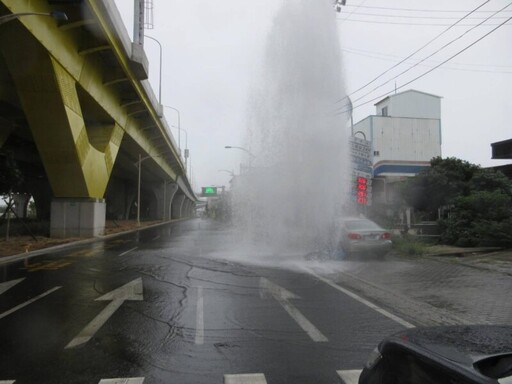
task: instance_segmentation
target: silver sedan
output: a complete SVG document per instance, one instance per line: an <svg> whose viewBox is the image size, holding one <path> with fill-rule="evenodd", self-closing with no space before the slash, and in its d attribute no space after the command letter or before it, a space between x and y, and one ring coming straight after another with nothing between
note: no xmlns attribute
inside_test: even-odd
<svg viewBox="0 0 512 384"><path fill-rule="evenodd" d="M365 218L359 218L344 218L337 221L337 227L339 238L339 246L348 256L358 253L370 253L382 256L389 252L392 246L391 233L378 225L372 221Z"/></svg>

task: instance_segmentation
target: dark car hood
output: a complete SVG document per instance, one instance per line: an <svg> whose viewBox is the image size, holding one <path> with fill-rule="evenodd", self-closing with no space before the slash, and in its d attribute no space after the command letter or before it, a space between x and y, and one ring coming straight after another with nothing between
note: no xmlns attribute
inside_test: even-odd
<svg viewBox="0 0 512 384"><path fill-rule="evenodd" d="M448 326L410 329L394 335L387 340L399 344L408 344L424 350L430 351L431 353L463 365L473 365L480 361L496 355L512 354L512 326L476 325L470 326Z"/></svg>

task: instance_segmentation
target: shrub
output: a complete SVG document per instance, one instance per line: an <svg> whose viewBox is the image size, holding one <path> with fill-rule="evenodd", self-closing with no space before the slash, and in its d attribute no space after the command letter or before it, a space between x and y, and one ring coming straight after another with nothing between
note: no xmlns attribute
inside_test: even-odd
<svg viewBox="0 0 512 384"><path fill-rule="evenodd" d="M404 255L415 256L419 256L424 254L427 246L425 242L413 236L405 236L401 237L398 236L393 238L393 249L400 254Z"/></svg>
<svg viewBox="0 0 512 384"><path fill-rule="evenodd" d="M455 202L454 207L449 218L441 221L440 224L444 230L440 239L445 243L463 247L474 246L512 246L512 199L509 195L498 190L492 192L486 191L480 191L458 198Z"/></svg>

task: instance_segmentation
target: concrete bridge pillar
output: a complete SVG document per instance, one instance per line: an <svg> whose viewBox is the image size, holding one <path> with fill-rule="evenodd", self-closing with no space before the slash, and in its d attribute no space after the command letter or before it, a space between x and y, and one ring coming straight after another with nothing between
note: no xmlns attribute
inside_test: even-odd
<svg viewBox="0 0 512 384"><path fill-rule="evenodd" d="M171 217L173 219L178 219L183 217L183 212L182 210L184 201L186 196L183 194L178 194L180 195L175 195L173 201L172 200Z"/></svg>
<svg viewBox="0 0 512 384"><path fill-rule="evenodd" d="M51 55L28 33L20 33L16 39L2 39L2 49L4 58L14 83L34 140L45 168L54 196L51 209L51 235L58 237L79 235L85 237L95 236L104 230L105 220L105 209L104 194L125 130L96 103L92 102L93 98L85 96L83 90L75 77L59 62ZM81 76L91 75L84 61Z"/></svg>
<svg viewBox="0 0 512 384"><path fill-rule="evenodd" d="M194 203L191 200L187 199L185 203L185 209L184 216L189 217L191 217L193 212L193 207Z"/></svg>
<svg viewBox="0 0 512 384"><path fill-rule="evenodd" d="M50 233L51 237L63 238L66 237L86 237L102 235L104 233L105 225L106 205L105 200L101 199L85 198L57 198L52 201L51 208L51 214Z"/></svg>
<svg viewBox="0 0 512 384"><path fill-rule="evenodd" d="M163 188L164 192L162 197L161 204L163 204L163 220L170 220L172 217L172 202L175 195L178 189L178 185L175 183L168 183Z"/></svg>
<svg viewBox="0 0 512 384"><path fill-rule="evenodd" d="M13 194L14 206L14 210L18 218L23 218L27 217L27 210L28 204L30 197L30 195L26 194L15 194L14 196Z"/></svg>

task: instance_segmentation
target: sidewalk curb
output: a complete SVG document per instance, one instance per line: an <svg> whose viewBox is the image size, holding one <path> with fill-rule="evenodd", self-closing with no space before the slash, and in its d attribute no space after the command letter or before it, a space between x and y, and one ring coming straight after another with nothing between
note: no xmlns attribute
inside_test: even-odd
<svg viewBox="0 0 512 384"><path fill-rule="evenodd" d="M443 252L431 253L425 253L424 256L431 257L463 257L472 255L490 253L504 250L504 248L496 247L488 247L486 248L476 248L474 249L468 248Z"/></svg>
<svg viewBox="0 0 512 384"><path fill-rule="evenodd" d="M16 261L33 257L44 254L49 252L61 250L78 246L90 244L96 242L108 240L129 234L161 226L184 221L192 219L187 218L185 219L176 219L154 224L138 228L116 233L112 234L99 236L91 238L80 240L70 242L36 250L19 254L7 256L0 258L0 265L10 263Z"/></svg>

